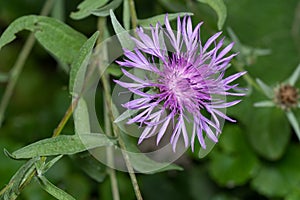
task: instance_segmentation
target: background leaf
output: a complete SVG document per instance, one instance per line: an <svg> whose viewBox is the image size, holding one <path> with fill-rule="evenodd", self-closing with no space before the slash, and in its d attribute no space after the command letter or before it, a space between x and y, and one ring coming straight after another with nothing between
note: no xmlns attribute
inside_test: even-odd
<svg viewBox="0 0 300 200"><path fill-rule="evenodd" d="M67 25L55 19L47 17L41 16L30 15L28 16L20 17L10 24L10 25L3 33L0 39L0 49L7 44L11 42L16 38L15 34L23 30L28 30L34 33L36 39L40 42L42 46L64 64L71 64L77 55L80 48L86 40L85 36L78 32L73 29Z"/></svg>
<svg viewBox="0 0 300 200"><path fill-rule="evenodd" d="M207 4L212 8L214 9L218 16L218 29L221 30L225 22L227 15L227 9L225 4L223 0L197 0L200 2Z"/></svg>
<svg viewBox="0 0 300 200"><path fill-rule="evenodd" d="M274 107L275 108L255 108L255 117L248 121L247 126L247 133L250 142L253 147L259 154L267 159L271 160L275 160L280 158L283 154L288 144L290 137L291 133L289 124L285 116L283 111L279 109Z"/></svg>
<svg viewBox="0 0 300 200"><path fill-rule="evenodd" d="M93 15L101 17L105 17L110 15L110 10L114 10L119 7L122 2L122 0L112 0L110 3L103 7L98 9L96 9L93 11L92 12Z"/></svg>
<svg viewBox="0 0 300 200"><path fill-rule="evenodd" d="M96 9L101 7L106 4L109 0L83 0L78 6L78 11L76 12L72 12L70 16L74 19L82 19L90 15L91 15L92 11Z"/></svg>

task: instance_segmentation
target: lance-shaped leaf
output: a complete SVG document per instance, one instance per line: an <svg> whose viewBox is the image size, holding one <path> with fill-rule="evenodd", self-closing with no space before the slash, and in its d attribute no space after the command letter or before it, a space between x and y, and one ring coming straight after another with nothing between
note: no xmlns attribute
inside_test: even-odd
<svg viewBox="0 0 300 200"><path fill-rule="evenodd" d="M50 52L56 58L60 61L65 64L71 64L77 55L79 50L86 40L86 37L62 22L58 20L48 17L42 16L31 15L27 16L24 16L17 19L13 22L10 25L4 32L0 38L0 49L7 44L11 42L16 38L15 34L23 30L27 30L33 32L36 38L44 48Z"/></svg>
<svg viewBox="0 0 300 200"><path fill-rule="evenodd" d="M300 140L300 130L299 123L298 121L293 113L294 112L288 111L286 113L287 117L295 132L299 140Z"/></svg>
<svg viewBox="0 0 300 200"><path fill-rule="evenodd" d="M262 101L254 103L254 107L274 107L275 106L274 102L267 100L266 101Z"/></svg>
<svg viewBox="0 0 300 200"><path fill-rule="evenodd" d="M131 38L131 37L128 31L125 30L116 18L116 17L113 11L111 9L110 11L110 15L112 23L115 33L116 33L119 40L121 44L122 48L125 48L129 50L133 50L135 46L135 44Z"/></svg>
<svg viewBox="0 0 300 200"><path fill-rule="evenodd" d="M84 84L85 79L86 69L89 63L93 48L95 44L99 34L98 30L83 44L79 51L78 55L74 60L74 61L71 66L70 74L69 87L69 92L72 93L78 93L82 92L82 88Z"/></svg>
<svg viewBox="0 0 300 200"><path fill-rule="evenodd" d="M70 155L85 151L91 149L98 147L107 146L113 146L113 140L109 139L106 135L102 134L94 133L90 133L82 134L78 135L63 135L52 138L44 139L24 147L12 153L12 156L16 159L26 159L38 156L47 156L66 155Z"/></svg>
<svg viewBox="0 0 300 200"><path fill-rule="evenodd" d="M272 88L267 85L262 81L260 79L256 79L257 82L265 94L268 98L272 99L274 95L274 90L273 92Z"/></svg>
<svg viewBox="0 0 300 200"><path fill-rule="evenodd" d="M44 190L57 199L62 200L75 200L75 198L61 189L52 184L52 183L43 176L39 176L38 178L40 185Z"/></svg>
<svg viewBox="0 0 300 200"><path fill-rule="evenodd" d="M227 9L225 4L223 0L197 0L200 2L207 4L212 8L214 9L218 16L218 29L221 30L225 22L227 15Z"/></svg>

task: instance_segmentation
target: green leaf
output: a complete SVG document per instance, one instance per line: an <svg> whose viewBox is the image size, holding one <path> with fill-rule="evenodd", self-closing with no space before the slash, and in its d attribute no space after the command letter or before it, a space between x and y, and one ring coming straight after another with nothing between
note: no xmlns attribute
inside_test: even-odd
<svg viewBox="0 0 300 200"><path fill-rule="evenodd" d="M130 28L130 11L129 0L123 0L123 23L126 30L129 30Z"/></svg>
<svg viewBox="0 0 300 200"><path fill-rule="evenodd" d="M112 10L110 10L110 15L112 23L114 30L117 35L118 38L120 42L122 47L127 49L129 50L133 50L135 46L135 44L131 38L130 34L124 29L116 18L116 17Z"/></svg>
<svg viewBox="0 0 300 200"><path fill-rule="evenodd" d="M86 133L90 132L90 127L89 114L87 106L85 100L82 98L80 98L77 106L74 112L74 120L75 130L75 134Z"/></svg>
<svg viewBox="0 0 300 200"><path fill-rule="evenodd" d="M212 8L214 9L218 16L218 29L221 30L225 22L227 15L227 9L225 4L223 0L197 0L200 2L207 4Z"/></svg>
<svg viewBox="0 0 300 200"><path fill-rule="evenodd" d="M35 162L39 159L36 157L29 160L19 168L19 170L14 174L9 183L13 185L4 193L4 199L16 199L11 197L17 197L19 194L19 187L23 182L23 181L27 179L30 174L34 169L34 166Z"/></svg>
<svg viewBox="0 0 300 200"><path fill-rule="evenodd" d="M17 159L25 159L34 157L39 156L46 156L67 155L75 154L77 153L98 147L105 146L112 146L113 144L112 140L108 139L106 135L102 134L94 133L87 133L85 134L81 133L78 135L63 135L51 138L44 139L24 147L12 153L12 155Z"/></svg>
<svg viewBox="0 0 300 200"><path fill-rule="evenodd" d="M71 66L70 73L69 87L69 91L71 94L75 92L75 93L79 93L78 94L82 92L82 88L84 84L86 69L89 63L93 48L95 44L99 34L99 32L97 31L83 44L77 56Z"/></svg>
<svg viewBox="0 0 300 200"><path fill-rule="evenodd" d="M96 181L100 183L103 182L107 174L107 169L106 165L103 164L88 152L82 152L82 153L71 155L71 157L75 164L76 163L81 163L79 166L87 175Z"/></svg>
<svg viewBox="0 0 300 200"><path fill-rule="evenodd" d="M136 145L130 139L126 134L122 133L121 137L122 137L126 146L127 153L130 159L132 165L135 170L141 173L152 174L165 171L172 170L182 170L182 168L181 167L174 164L169 163L157 162L147 157L145 153L140 152Z"/></svg>
<svg viewBox="0 0 300 200"><path fill-rule="evenodd" d="M138 24L142 26L147 26L147 28L150 24L153 25L154 25L159 22L162 25L166 24L165 23L165 14L161 14L163 15L159 15L145 19L138 19ZM189 16L193 15L193 13L187 12L181 12L177 13L173 13L169 14L168 15L169 22L170 21L177 19L178 16L182 17L187 15Z"/></svg>
<svg viewBox="0 0 300 200"><path fill-rule="evenodd" d="M284 157L278 162L273 162L272 165L269 164L262 167L257 174L257 175L253 180L251 184L258 192L266 196L271 197L285 197L290 196L291 199L295 195L299 194L300 173L299 168L300 170L300 159L299 161L300 153L300 149L299 145L290 145Z"/></svg>
<svg viewBox="0 0 300 200"><path fill-rule="evenodd" d="M73 29L67 25L55 19L49 17L41 16L30 15L28 16L21 17L11 23L9 27L5 30L0 39L0 49L7 44L11 42L16 38L15 34L23 30L27 30L33 32L36 38L46 50L47 50L56 58L65 64L71 64L76 57L80 48L86 40L85 36L78 32Z"/></svg>
<svg viewBox="0 0 300 200"><path fill-rule="evenodd" d="M232 187L245 184L252 176L256 170L258 166L258 160L255 154L249 146L244 135L242 130L237 126L227 126L223 131L218 146L212 151L210 155L211 161L209 171L213 179L218 183L223 186Z"/></svg>
<svg viewBox="0 0 300 200"><path fill-rule="evenodd" d="M258 108L260 109L255 108L255 116L251 118L246 125L247 126L246 130L251 144L256 151L262 156L270 160L276 160L280 158L283 154L289 142L290 137L291 133L289 124L283 112L279 109L274 107L275 108Z"/></svg>
<svg viewBox="0 0 300 200"><path fill-rule="evenodd" d="M74 19L82 19L90 15L91 15L92 11L96 9L101 7L106 4L109 0L83 0L78 6L78 11L76 12L72 12L70 16Z"/></svg>
<svg viewBox="0 0 300 200"><path fill-rule="evenodd" d="M41 187L47 192L54 197L60 200L77 200L69 194L54 185L43 176L39 176L38 179Z"/></svg>
<svg viewBox="0 0 300 200"><path fill-rule="evenodd" d="M268 166L270 167L262 167L259 171L256 177L252 180L252 185L256 190L262 194L270 197L275 196L284 196L288 193L289 187L286 183L284 178L280 172L276 167Z"/></svg>
<svg viewBox="0 0 300 200"><path fill-rule="evenodd" d="M120 66L116 64L112 63L107 69L107 73L113 76L117 77L121 77L123 74L123 73Z"/></svg>
<svg viewBox="0 0 300 200"><path fill-rule="evenodd" d="M98 16L105 17L110 15L110 10L114 10L119 7L122 2L122 0L114 0L110 2L110 3L103 7L98 9L93 10L92 13L93 15Z"/></svg>

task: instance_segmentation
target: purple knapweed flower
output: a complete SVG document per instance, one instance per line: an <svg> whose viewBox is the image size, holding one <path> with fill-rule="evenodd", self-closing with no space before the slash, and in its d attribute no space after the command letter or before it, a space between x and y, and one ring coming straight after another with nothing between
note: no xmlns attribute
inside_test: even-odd
<svg viewBox="0 0 300 200"><path fill-rule="evenodd" d="M116 62L125 67L143 70L152 74L152 77L141 78L123 69L123 74L134 82L130 83L117 80L115 82L139 97L122 105L127 109L136 111L136 115L127 121L128 124L137 123L145 126L138 143L140 143L145 139L157 134L157 145L165 134L168 126L172 128L172 134L170 139L174 152L179 138L181 136L186 147L190 145L193 151L195 139L197 137L201 147L205 149L206 145L204 141L204 132L214 142L218 142L218 136L221 132L221 124L220 119L224 119L232 122L236 122L218 109L226 108L232 106L240 102L240 100L229 102L225 101L227 95L234 96L240 96L245 95L242 93L230 92L231 89L237 89L238 84L228 85L236 79L245 74L245 72L239 72L224 79L224 74L231 60L236 54L227 55L234 45L232 43L222 49L224 38L217 42L217 38L221 35L221 32L217 33L208 39L203 46L200 39L200 22L193 30L192 26L191 17L185 16L182 21L178 16L177 23L177 31L172 31L167 14L165 20L165 29L158 22L155 27L150 27L150 33L146 34L142 28L137 28L136 33L139 39L133 38L136 45L134 51L124 50L125 60ZM191 128L188 132L187 124ZM171 47L167 49L167 44ZM206 117L210 114L210 119Z"/></svg>

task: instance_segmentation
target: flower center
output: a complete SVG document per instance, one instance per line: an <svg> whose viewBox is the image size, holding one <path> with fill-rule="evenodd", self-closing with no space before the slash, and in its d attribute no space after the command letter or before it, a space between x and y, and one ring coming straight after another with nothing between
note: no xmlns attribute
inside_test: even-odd
<svg viewBox="0 0 300 200"><path fill-rule="evenodd" d="M277 103L281 108L285 109L289 109L297 106L299 97L299 94L298 89L288 84L283 84L285 85L281 85L275 92L275 103Z"/></svg>

